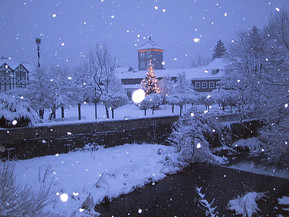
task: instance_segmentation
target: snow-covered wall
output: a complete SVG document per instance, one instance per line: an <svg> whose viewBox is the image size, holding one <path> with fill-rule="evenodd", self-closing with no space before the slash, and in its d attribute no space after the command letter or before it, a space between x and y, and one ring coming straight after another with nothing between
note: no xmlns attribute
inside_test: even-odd
<svg viewBox="0 0 289 217"><path fill-rule="evenodd" d="M107 147L122 145L126 143L142 143L146 142L151 143L164 143L169 134L172 132L172 125L178 120L178 116L170 116L166 117L149 118L111 121L106 121L61 125L56 125L27 128L3 129L0 130L0 146L5 146L5 151L0 153L0 157L5 158L9 155L10 158L16 157L19 159L31 158L32 157L48 155L54 155L58 153L66 153L77 148L82 148L89 143L94 143L98 145L104 145Z"/></svg>

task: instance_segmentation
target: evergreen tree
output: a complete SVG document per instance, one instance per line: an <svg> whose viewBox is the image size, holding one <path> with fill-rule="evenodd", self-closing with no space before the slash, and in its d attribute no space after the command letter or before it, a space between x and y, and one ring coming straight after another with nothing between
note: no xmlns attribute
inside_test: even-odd
<svg viewBox="0 0 289 217"><path fill-rule="evenodd" d="M217 44L214 50L213 59L218 58L219 58L223 57L226 51L226 49L223 42L220 40L217 42Z"/></svg>
<svg viewBox="0 0 289 217"><path fill-rule="evenodd" d="M145 91L146 95L146 96L151 94L154 93L159 93L159 82L154 72L153 67L151 61L150 64L146 77L142 80L141 85L142 89Z"/></svg>

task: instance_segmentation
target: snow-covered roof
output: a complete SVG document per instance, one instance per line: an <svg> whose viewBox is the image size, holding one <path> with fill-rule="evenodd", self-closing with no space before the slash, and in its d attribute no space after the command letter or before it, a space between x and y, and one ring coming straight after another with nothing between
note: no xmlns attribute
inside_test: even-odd
<svg viewBox="0 0 289 217"><path fill-rule="evenodd" d="M201 80L206 79L204 80L215 79L219 79L224 76L224 71L222 67L219 72L215 74L211 73L211 71L207 70L207 67L203 67L201 68L196 68L178 69L174 69L154 70L154 71L157 77L176 77L179 75L177 74L185 73L187 79L192 80ZM121 79L141 79L145 77L147 72L148 71L141 70L143 71L128 71L129 67L123 68L125 67L121 67L116 69L116 75Z"/></svg>
<svg viewBox="0 0 289 217"><path fill-rule="evenodd" d="M33 65L30 62L26 61L20 61L9 58L2 58L4 57L0 58L0 66L1 66L5 63L13 70L15 70L21 63L30 73L33 69Z"/></svg>
<svg viewBox="0 0 289 217"><path fill-rule="evenodd" d="M227 64L228 66L228 64L225 60L224 58L215 58L213 61L208 64L205 68L208 69L224 69Z"/></svg>
<svg viewBox="0 0 289 217"><path fill-rule="evenodd" d="M148 40L142 45L138 48L138 50L151 49L159 49L163 50L163 48L159 47L151 38L150 36L149 40Z"/></svg>

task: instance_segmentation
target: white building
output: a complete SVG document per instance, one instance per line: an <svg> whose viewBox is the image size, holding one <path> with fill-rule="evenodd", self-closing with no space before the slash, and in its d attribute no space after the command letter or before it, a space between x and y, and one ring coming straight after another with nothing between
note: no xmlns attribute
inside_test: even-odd
<svg viewBox="0 0 289 217"><path fill-rule="evenodd" d="M197 68L177 69L163 69L163 49L156 45L151 39L138 49L138 66L139 70L134 70L130 67L125 68L123 67L118 67L116 70L116 74L121 80L121 82L126 91L129 98L131 98L132 92L140 88L141 81L145 78L149 65L149 61L152 60L153 65L158 64L154 67L154 71L158 79L162 79L164 77L169 77L173 80L176 80L178 74L185 73L187 79L191 81L194 86L195 90L199 92L210 92L217 87L217 82L221 80L225 73L225 68L226 64L224 59L220 58L214 59L211 63L204 67Z"/></svg>

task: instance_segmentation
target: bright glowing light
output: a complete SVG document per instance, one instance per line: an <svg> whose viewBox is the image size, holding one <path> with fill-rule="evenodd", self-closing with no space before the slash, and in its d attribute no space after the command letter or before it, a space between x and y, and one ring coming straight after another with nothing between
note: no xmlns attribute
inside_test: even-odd
<svg viewBox="0 0 289 217"><path fill-rule="evenodd" d="M155 10L158 10L158 6L154 6Z"/></svg>
<svg viewBox="0 0 289 217"><path fill-rule="evenodd" d="M145 93L143 89L139 89L135 91L134 91L132 95L132 98L133 102L137 104L142 102L143 101L145 97Z"/></svg>
<svg viewBox="0 0 289 217"><path fill-rule="evenodd" d="M142 209L138 209L138 213L141 214L142 213Z"/></svg>
<svg viewBox="0 0 289 217"><path fill-rule="evenodd" d="M191 113L191 117L194 117L196 115L193 113Z"/></svg>
<svg viewBox="0 0 289 217"><path fill-rule="evenodd" d="M287 107L288 109L288 103L287 103L284 105L286 109Z"/></svg>
<svg viewBox="0 0 289 217"><path fill-rule="evenodd" d="M17 120L13 120L12 123L12 125L16 125L17 124Z"/></svg>
<svg viewBox="0 0 289 217"><path fill-rule="evenodd" d="M228 15L225 11L224 16L228 16Z"/></svg>
<svg viewBox="0 0 289 217"><path fill-rule="evenodd" d="M64 46L66 44L62 42L61 45L62 46Z"/></svg>
<svg viewBox="0 0 289 217"><path fill-rule="evenodd" d="M275 11L280 12L280 9L278 8L275 9L277 10Z"/></svg>
<svg viewBox="0 0 289 217"><path fill-rule="evenodd" d="M68 77L68 80L72 80L72 77Z"/></svg>
<svg viewBox="0 0 289 217"><path fill-rule="evenodd" d="M78 196L80 194L77 192L73 192L74 197L75 196Z"/></svg>
<svg viewBox="0 0 289 217"><path fill-rule="evenodd" d="M64 193L60 195L60 198L62 202L67 202L68 200L68 194Z"/></svg>
<svg viewBox="0 0 289 217"><path fill-rule="evenodd" d="M86 209L80 208L79 207L79 212L84 212L85 210Z"/></svg>
<svg viewBox="0 0 289 217"><path fill-rule="evenodd" d="M238 78L237 82L240 83L240 80Z"/></svg>
<svg viewBox="0 0 289 217"><path fill-rule="evenodd" d="M56 16L56 14L52 14L52 17L55 18Z"/></svg>
<svg viewBox="0 0 289 217"><path fill-rule="evenodd" d="M197 149L201 148L201 144L199 143L198 142L196 147L199 148Z"/></svg>
<svg viewBox="0 0 289 217"><path fill-rule="evenodd" d="M194 38L194 42L197 43L200 41L200 38Z"/></svg>

